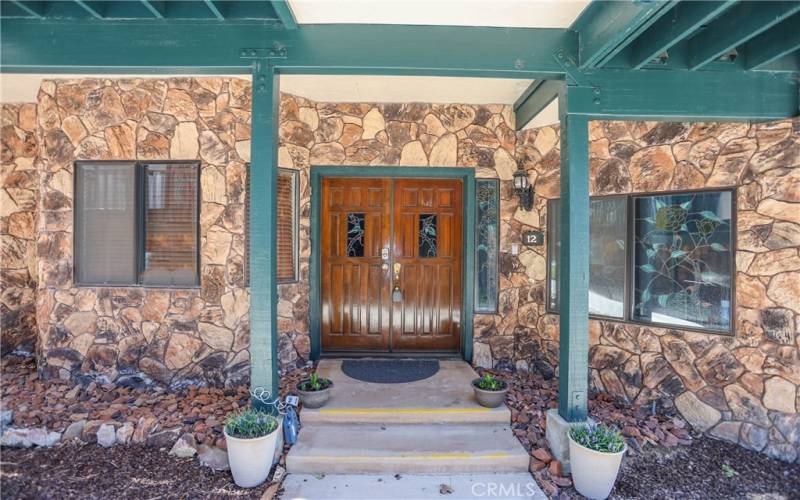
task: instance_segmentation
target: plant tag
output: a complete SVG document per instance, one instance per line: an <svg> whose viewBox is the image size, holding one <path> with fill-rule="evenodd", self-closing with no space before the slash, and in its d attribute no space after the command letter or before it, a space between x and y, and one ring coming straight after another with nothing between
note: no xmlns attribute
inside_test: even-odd
<svg viewBox="0 0 800 500"><path fill-rule="evenodd" d="M285 399L285 403L288 405L294 406L298 406L299 402L299 397L294 395L287 395Z"/></svg>

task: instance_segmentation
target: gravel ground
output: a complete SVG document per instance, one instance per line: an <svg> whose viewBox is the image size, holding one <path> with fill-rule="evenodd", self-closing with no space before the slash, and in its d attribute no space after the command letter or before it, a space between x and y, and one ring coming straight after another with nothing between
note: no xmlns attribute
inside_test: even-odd
<svg viewBox="0 0 800 500"><path fill-rule="evenodd" d="M269 489L268 485L245 491L234 486L229 472L215 472L201 466L194 460L181 460L142 446L118 447L106 449L93 445L83 446L65 445L57 448L22 450L3 449L0 471L0 488L4 499L80 498L85 499L130 498L142 499L213 498L259 498ZM631 455L626 458L616 487L612 494L612 499L771 499L800 499L800 466L783 463L732 444L706 438L697 438L692 445L673 448L649 445L642 454ZM558 498L581 498L573 488L561 488ZM731 477L726 476L723 463L732 467Z"/></svg>
<svg viewBox="0 0 800 500"><path fill-rule="evenodd" d="M3 449L0 470L0 487L3 499L165 499L235 498L240 499L260 498L268 488L268 483L253 489L241 489L235 485L229 472L217 472L202 466L194 459L180 459L170 456L166 453L141 446L115 447L107 449L94 445L78 446L69 444L50 449Z"/></svg>
<svg viewBox="0 0 800 500"><path fill-rule="evenodd" d="M699 437L688 447L665 448L658 446L648 446L643 453L626 457L615 489L612 493L612 499L701 499L705 500L752 499L800 499L800 465L790 464L772 459L763 454L748 450L734 444L705 437ZM570 489L573 494L577 495L574 489Z"/></svg>

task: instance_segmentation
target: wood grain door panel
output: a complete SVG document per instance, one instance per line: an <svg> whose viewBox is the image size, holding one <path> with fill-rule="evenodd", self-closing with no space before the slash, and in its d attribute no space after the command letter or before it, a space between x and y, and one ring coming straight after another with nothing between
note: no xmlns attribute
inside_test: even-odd
<svg viewBox="0 0 800 500"><path fill-rule="evenodd" d="M321 330L323 350L423 351L428 350L456 351L460 346L462 258L462 180L444 179L323 178L321 198ZM349 234L354 227L363 227L363 239L353 247L355 232ZM402 290L402 300L394 303L390 297L395 284ZM391 267L395 262L401 265L400 279L395 283ZM383 248L389 249L389 258L384 262L381 253Z"/></svg>

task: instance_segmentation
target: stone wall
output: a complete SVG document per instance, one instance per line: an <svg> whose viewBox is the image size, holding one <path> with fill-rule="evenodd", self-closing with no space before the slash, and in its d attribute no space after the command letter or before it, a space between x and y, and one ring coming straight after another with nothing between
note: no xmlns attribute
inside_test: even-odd
<svg viewBox="0 0 800 500"><path fill-rule="evenodd" d="M37 279L36 266L36 213L38 194L38 176L35 164L38 148L36 133L36 104L2 104L1 132L2 136L2 146L0 170L0 353L4 355L11 352L33 352L36 344L36 331L35 296Z"/></svg>
<svg viewBox="0 0 800 500"><path fill-rule="evenodd" d="M395 104L350 103L344 104L319 103L301 97L283 94L281 98L279 140L279 166L298 169L300 173L300 278L298 283L279 285L278 321L279 331L279 357L282 369L305 364L310 352L309 322L309 306L310 204L309 165L404 166L475 167L477 177L500 178L503 210L511 215L515 213L516 198L512 196L512 177L516 168L515 153L517 140L510 106L494 105L478 106L459 104L446 105L417 103ZM520 257L525 259L533 251L528 251ZM522 212L518 215L524 219L529 213Z"/></svg>
<svg viewBox="0 0 800 500"><path fill-rule="evenodd" d="M764 124L697 124L638 122L591 122L590 127L590 188L593 195L723 187L738 188L735 332L733 336L693 332L607 321L590 321L590 361L592 390L610 392L625 401L642 403L657 400L676 408L694 426L713 435L788 461L797 460L800 447L800 277L800 119ZM543 260L537 257L534 264L506 253L501 260L501 314L484 323L476 333L476 362L487 365L512 361L522 367L530 365L549 373L558 363L558 316L545 313ZM524 222L535 229L546 230L546 200L559 197L559 127L548 127L520 133L516 152L535 181L536 211ZM504 206L504 232L500 251L507 252L521 225ZM539 247L543 259L546 246Z"/></svg>
<svg viewBox="0 0 800 500"><path fill-rule="evenodd" d="M221 78L178 78L170 79L95 79L43 81L38 97L38 139L41 146L39 168L40 181L38 248L39 252L37 322L39 333L40 371L44 377L91 378L135 384L152 383L174 387L190 383L231 386L247 382L249 375L249 297L244 285L243 268L246 167L250 135L250 84L246 80ZM133 287L76 287L73 281L73 172L75 160L201 160L200 288L168 289Z"/></svg>

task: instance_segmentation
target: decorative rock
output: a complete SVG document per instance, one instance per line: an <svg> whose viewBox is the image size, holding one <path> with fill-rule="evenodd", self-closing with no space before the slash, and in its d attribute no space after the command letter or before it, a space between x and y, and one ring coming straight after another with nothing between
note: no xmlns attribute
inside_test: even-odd
<svg viewBox="0 0 800 500"><path fill-rule="evenodd" d="M109 424L102 424L99 428L96 435L97 437L97 444L105 448L112 447L116 442L116 431L113 425Z"/></svg>
<svg viewBox="0 0 800 500"><path fill-rule="evenodd" d="M170 455L172 455L181 458L190 458L197 454L197 444L193 433L184 433L175 443L170 451Z"/></svg>
<svg viewBox="0 0 800 500"><path fill-rule="evenodd" d="M458 142L456 137L454 134L444 133L433 146L430 155L429 165L434 166L453 166L457 165L457 148Z"/></svg>
<svg viewBox="0 0 800 500"><path fill-rule="evenodd" d="M122 445L127 445L131 440L134 433L134 426L131 422L127 422L116 430L116 443Z"/></svg>
<svg viewBox="0 0 800 500"><path fill-rule="evenodd" d="M22 448L30 448L31 446L48 447L53 446L59 442L61 438L61 433L57 432L49 432L44 428L9 428L4 431L0 440L0 445L4 446Z"/></svg>
<svg viewBox="0 0 800 500"><path fill-rule="evenodd" d="M77 439L81 439L85 425L88 422L84 419L73 422L69 425L64 432L62 438L64 442L72 441Z"/></svg>
<svg viewBox="0 0 800 500"><path fill-rule="evenodd" d="M421 142L417 141L413 141L408 143L402 148L400 162L401 165L418 166L428 166L428 161Z"/></svg>
<svg viewBox="0 0 800 500"><path fill-rule="evenodd" d="M739 439L739 433L742 422L724 421L721 422L710 431L710 435L714 437L735 443L738 443Z"/></svg>
<svg viewBox="0 0 800 500"><path fill-rule="evenodd" d="M180 433L180 428L173 429L169 429L154 433L149 435L146 440L147 447L163 449L171 448L177 440Z"/></svg>
<svg viewBox="0 0 800 500"><path fill-rule="evenodd" d="M768 427L770 424L766 409L762 406L760 401L739 385L733 384L724 387L724 392L726 399L734 417L739 420L756 424Z"/></svg>
<svg viewBox="0 0 800 500"><path fill-rule="evenodd" d="M778 376L774 376L766 380L764 387L763 403L766 408L786 413L796 413L796 408L795 402L797 389L794 384Z"/></svg>
<svg viewBox="0 0 800 500"><path fill-rule="evenodd" d="M4 428L12 423L13 419L13 410L2 410L0 413L0 426Z"/></svg>
<svg viewBox="0 0 800 500"><path fill-rule="evenodd" d="M363 117L363 130L362 139L374 139L377 133L385 129L386 124L383 116L377 108L373 108Z"/></svg>
<svg viewBox="0 0 800 500"><path fill-rule="evenodd" d="M230 469L227 452L219 448L202 444L197 447L197 455L198 459L202 465L206 466L218 471Z"/></svg>
<svg viewBox="0 0 800 500"><path fill-rule="evenodd" d="M197 158L199 147L197 125L193 122L182 122L177 125L171 144L170 153L170 159L181 159L192 160Z"/></svg>
<svg viewBox="0 0 800 500"><path fill-rule="evenodd" d="M692 392L687 391L676 397L674 401L676 407L682 416L694 427L699 430L704 432L710 429L720 421L722 416L718 410L703 402Z"/></svg>

